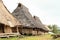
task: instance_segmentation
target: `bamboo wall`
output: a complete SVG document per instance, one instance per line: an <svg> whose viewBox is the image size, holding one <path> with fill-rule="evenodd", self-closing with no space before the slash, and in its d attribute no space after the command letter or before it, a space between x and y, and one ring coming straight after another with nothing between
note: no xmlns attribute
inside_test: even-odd
<svg viewBox="0 0 60 40"><path fill-rule="evenodd" d="M44 34L44 32L40 31L39 30L37 34L40 35Z"/></svg>
<svg viewBox="0 0 60 40"><path fill-rule="evenodd" d="M44 34L42 31L38 30L39 31L31 29L28 29L24 28L26 29L21 28L20 27L19 32L23 34L27 34L38 35Z"/></svg>
<svg viewBox="0 0 60 40"><path fill-rule="evenodd" d="M19 29L20 33L25 34L32 34L32 31L34 30L30 29Z"/></svg>
<svg viewBox="0 0 60 40"><path fill-rule="evenodd" d="M23 34L27 34L38 35L44 34L45 33L40 30L31 28L18 28L18 32ZM13 33L17 33L17 28L15 27L11 28L10 26L1 26L0 24L0 33ZM1 28L4 27L4 29ZM3 32L3 31L4 31L5 32Z"/></svg>
<svg viewBox="0 0 60 40"><path fill-rule="evenodd" d="M11 27L7 26L5 26L4 29L5 33L12 33Z"/></svg>

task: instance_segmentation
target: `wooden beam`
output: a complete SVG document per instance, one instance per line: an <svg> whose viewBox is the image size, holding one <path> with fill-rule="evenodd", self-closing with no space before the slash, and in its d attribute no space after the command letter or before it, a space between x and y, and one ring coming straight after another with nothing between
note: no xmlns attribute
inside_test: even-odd
<svg viewBox="0 0 60 40"><path fill-rule="evenodd" d="M17 33L19 33L18 26L17 27Z"/></svg>

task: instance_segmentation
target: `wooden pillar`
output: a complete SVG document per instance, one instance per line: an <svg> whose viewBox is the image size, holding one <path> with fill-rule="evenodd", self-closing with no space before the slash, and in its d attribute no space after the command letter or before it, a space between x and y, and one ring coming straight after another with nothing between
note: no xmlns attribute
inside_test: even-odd
<svg viewBox="0 0 60 40"><path fill-rule="evenodd" d="M19 33L18 26L17 27L17 33Z"/></svg>
<svg viewBox="0 0 60 40"><path fill-rule="evenodd" d="M38 28L36 28L37 34L38 36Z"/></svg>
<svg viewBox="0 0 60 40"><path fill-rule="evenodd" d="M38 34L38 29L37 31L37 36Z"/></svg>

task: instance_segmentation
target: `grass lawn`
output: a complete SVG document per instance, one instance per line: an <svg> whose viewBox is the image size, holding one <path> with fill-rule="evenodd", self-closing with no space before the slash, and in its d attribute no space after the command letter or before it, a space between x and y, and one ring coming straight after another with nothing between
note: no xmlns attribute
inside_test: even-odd
<svg viewBox="0 0 60 40"><path fill-rule="evenodd" d="M0 38L0 40L56 40L60 40L60 38L54 39L52 39L52 36L50 35L42 35L38 36L25 36L22 38L15 37L7 38Z"/></svg>
<svg viewBox="0 0 60 40"><path fill-rule="evenodd" d="M17 40L17 37L12 37L10 38L0 38L0 40Z"/></svg>
<svg viewBox="0 0 60 40"><path fill-rule="evenodd" d="M51 40L52 39L51 35L42 35L38 36L33 36L22 38L19 39L21 40Z"/></svg>

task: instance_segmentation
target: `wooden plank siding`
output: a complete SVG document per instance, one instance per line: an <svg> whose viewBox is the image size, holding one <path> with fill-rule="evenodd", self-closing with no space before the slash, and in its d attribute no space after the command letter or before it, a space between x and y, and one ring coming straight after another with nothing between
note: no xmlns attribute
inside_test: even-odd
<svg viewBox="0 0 60 40"><path fill-rule="evenodd" d="M11 27L9 26L4 26L4 29L5 33L12 33Z"/></svg>

